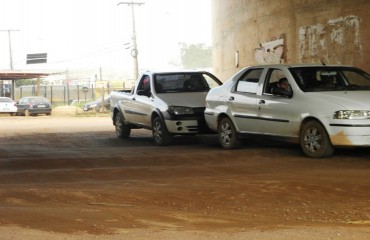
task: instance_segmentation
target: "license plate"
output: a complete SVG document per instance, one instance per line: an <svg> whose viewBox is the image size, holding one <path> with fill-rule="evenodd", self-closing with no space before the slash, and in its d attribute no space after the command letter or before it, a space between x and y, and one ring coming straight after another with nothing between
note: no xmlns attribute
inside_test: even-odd
<svg viewBox="0 0 370 240"><path fill-rule="evenodd" d="M43 108L47 106L45 105L39 105L36 107L41 108Z"/></svg>

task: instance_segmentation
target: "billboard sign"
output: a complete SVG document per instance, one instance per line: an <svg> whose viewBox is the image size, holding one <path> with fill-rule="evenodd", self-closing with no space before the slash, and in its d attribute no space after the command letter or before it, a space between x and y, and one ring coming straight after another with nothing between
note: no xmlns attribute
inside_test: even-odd
<svg viewBox="0 0 370 240"><path fill-rule="evenodd" d="M30 64L47 63L47 53L38 53L34 54L27 54L27 62L25 63Z"/></svg>

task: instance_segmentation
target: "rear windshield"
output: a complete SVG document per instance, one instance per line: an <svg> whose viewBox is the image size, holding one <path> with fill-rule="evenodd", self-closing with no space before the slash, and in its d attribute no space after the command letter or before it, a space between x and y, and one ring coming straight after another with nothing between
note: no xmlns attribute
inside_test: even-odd
<svg viewBox="0 0 370 240"><path fill-rule="evenodd" d="M48 103L48 100L45 98L33 98L29 100L31 101L29 102L37 104L38 103Z"/></svg>

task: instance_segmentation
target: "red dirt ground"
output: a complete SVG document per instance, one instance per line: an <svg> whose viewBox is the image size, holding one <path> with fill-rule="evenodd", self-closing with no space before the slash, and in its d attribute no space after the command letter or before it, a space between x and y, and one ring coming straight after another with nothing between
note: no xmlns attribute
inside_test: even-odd
<svg viewBox="0 0 370 240"><path fill-rule="evenodd" d="M0 239L216 239L370 239L370 149L338 149L333 157L325 159L312 159L304 157L297 145L247 139L241 149L229 151L219 148L216 135L176 138L174 145L166 147L154 146L149 130L133 130L130 139L123 140L116 137L109 117L12 117L0 116Z"/></svg>

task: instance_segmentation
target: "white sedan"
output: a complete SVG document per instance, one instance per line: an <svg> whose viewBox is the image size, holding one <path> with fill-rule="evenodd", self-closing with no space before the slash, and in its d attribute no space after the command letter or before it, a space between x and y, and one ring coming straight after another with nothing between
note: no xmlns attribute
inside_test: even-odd
<svg viewBox="0 0 370 240"><path fill-rule="evenodd" d="M221 86L210 90L206 98L205 120L210 128L218 133L221 146L227 149L240 147L240 138L256 134L299 143L304 154L309 157L327 157L333 155L335 147L370 146L370 78L369 74L360 69L346 66L329 65L265 65L244 68L229 79Z"/></svg>
<svg viewBox="0 0 370 240"><path fill-rule="evenodd" d="M17 112L16 102L11 99L12 98L6 97L0 97L0 113L10 113L10 115L15 115Z"/></svg>

